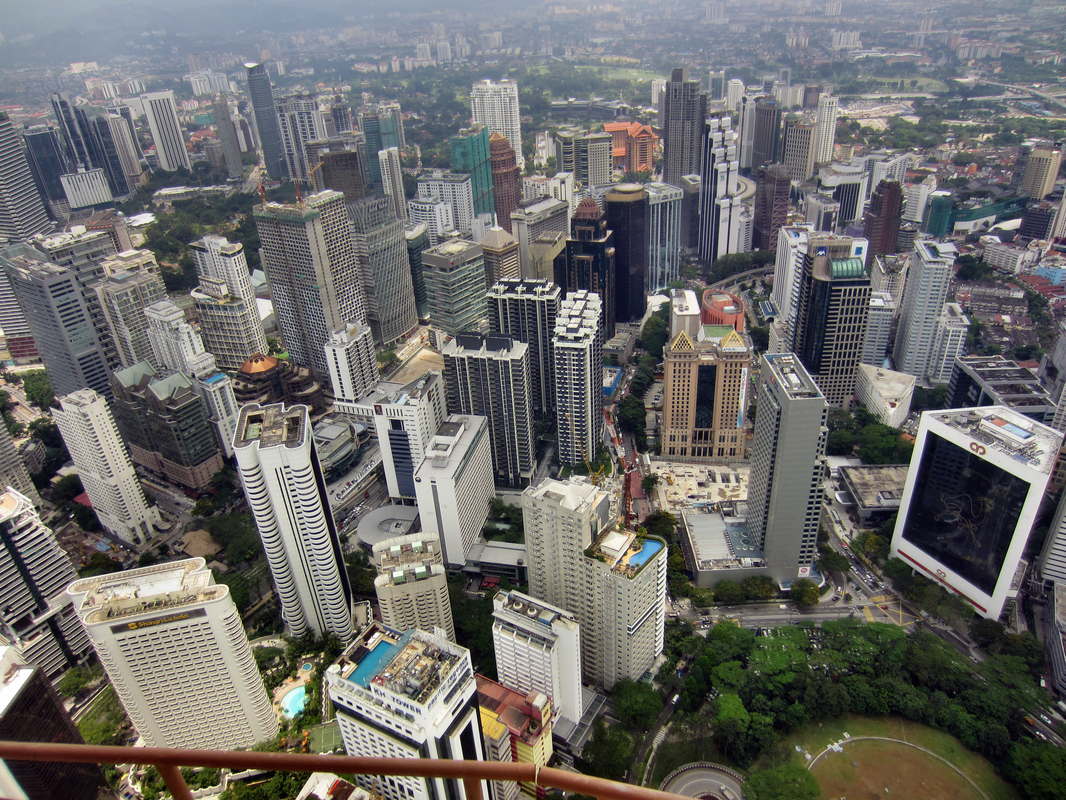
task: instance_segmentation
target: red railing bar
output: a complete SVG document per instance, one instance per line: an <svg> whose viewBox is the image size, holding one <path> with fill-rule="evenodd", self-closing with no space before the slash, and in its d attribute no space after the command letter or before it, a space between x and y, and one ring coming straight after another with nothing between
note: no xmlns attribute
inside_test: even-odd
<svg viewBox="0 0 1066 800"><path fill-rule="evenodd" d="M191 800L191 796L180 774L180 767L225 767L236 771L255 769L291 772L337 772L384 776L404 776L463 780L469 800L480 800L480 780L528 782L546 787L581 793L609 800L678 800L678 795L548 767L537 770L532 764L434 759L357 757L353 756L142 747L138 748L92 745L0 741L0 759L32 761L156 765L176 800Z"/></svg>

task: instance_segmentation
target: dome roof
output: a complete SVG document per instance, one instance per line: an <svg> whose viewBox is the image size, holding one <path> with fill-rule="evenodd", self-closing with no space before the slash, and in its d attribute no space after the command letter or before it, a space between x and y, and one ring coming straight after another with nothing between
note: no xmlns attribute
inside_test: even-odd
<svg viewBox="0 0 1066 800"><path fill-rule="evenodd" d="M241 367L240 372L246 374L255 374L267 372L277 367L279 360L271 356L259 353L255 353Z"/></svg>

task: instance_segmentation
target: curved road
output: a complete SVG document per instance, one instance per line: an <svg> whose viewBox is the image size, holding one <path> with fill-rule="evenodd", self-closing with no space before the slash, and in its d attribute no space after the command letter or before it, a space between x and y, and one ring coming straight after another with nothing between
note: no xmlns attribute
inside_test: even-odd
<svg viewBox="0 0 1066 800"><path fill-rule="evenodd" d="M738 798L742 796L741 783L727 774L709 767L695 767L678 775L659 789L666 792L694 798L713 793L721 795L723 787L730 789Z"/></svg>

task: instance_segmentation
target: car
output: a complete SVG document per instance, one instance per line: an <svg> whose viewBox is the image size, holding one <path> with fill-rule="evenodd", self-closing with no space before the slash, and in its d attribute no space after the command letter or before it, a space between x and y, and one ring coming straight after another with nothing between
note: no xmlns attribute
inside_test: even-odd
<svg viewBox="0 0 1066 800"><path fill-rule="evenodd" d="M831 602L836 602L840 600L841 599L839 595L837 595L832 598Z"/></svg>
<svg viewBox="0 0 1066 800"><path fill-rule="evenodd" d="M883 604L879 606L883 610L888 610L888 605Z"/></svg>

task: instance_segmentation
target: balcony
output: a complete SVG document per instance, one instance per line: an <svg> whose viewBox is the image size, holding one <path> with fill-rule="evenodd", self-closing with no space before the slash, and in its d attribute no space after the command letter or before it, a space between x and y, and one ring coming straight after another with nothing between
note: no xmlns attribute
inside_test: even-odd
<svg viewBox="0 0 1066 800"><path fill-rule="evenodd" d="M462 781L467 800L483 800L481 781L514 781L562 791L584 794L603 800L683 800L679 795L547 767L538 768L531 764L476 761L364 757L236 751L192 750L145 747L136 748L107 746L0 741L0 760L155 765L174 800L193 800L193 796L180 772L181 767L229 768L234 771L253 769L269 771L350 773L358 775L420 777Z"/></svg>

